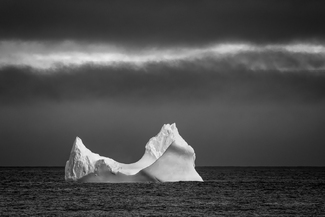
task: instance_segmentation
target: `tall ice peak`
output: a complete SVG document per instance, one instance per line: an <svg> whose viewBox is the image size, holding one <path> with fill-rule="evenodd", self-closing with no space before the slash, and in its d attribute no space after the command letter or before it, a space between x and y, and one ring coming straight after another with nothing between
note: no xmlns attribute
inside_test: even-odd
<svg viewBox="0 0 325 217"><path fill-rule="evenodd" d="M77 149L84 149L86 148L81 139L77 136L73 144L73 146L71 150L71 152L72 152Z"/></svg>
<svg viewBox="0 0 325 217"><path fill-rule="evenodd" d="M156 136L151 138L145 146L146 152L153 156L157 160L166 150L175 139L175 138L178 134L178 131L175 123L171 124L164 124L160 131Z"/></svg>
<svg viewBox="0 0 325 217"><path fill-rule="evenodd" d="M164 124L161 130L158 135L161 133L164 133L169 134L174 133L174 131L176 132L177 130L176 123L172 123L174 124Z"/></svg>

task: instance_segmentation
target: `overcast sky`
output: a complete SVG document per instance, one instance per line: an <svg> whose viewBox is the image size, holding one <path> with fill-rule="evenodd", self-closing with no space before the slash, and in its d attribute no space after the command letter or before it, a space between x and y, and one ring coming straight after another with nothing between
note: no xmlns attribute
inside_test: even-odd
<svg viewBox="0 0 325 217"><path fill-rule="evenodd" d="M1 0L0 8L0 166L65 166L75 137L79 136L90 150L121 162L130 163L140 159L147 141L159 132L163 124L175 122L181 135L196 151L196 166L325 166L325 30L323 26L325 1L226 0L196 1L187 0L173 1L71 1L35 1Z"/></svg>

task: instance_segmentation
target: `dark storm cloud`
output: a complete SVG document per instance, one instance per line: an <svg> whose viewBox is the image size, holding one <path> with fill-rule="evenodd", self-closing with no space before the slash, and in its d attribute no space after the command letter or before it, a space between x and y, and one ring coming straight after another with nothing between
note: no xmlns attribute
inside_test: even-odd
<svg viewBox="0 0 325 217"><path fill-rule="evenodd" d="M282 1L270 1L248 0L244 1L224 0L214 1L210 0L200 1L189 0L175 1L153 1L149 0L133 1L67 1L63 0L55 1L31 0L32 1L2 0L0 4L0 39L5 40L11 39L34 40L62 40L69 39L89 41L109 41L119 43L127 43L135 45L166 44L198 44L229 40L258 42L276 42L298 40L323 40L325 36L325 30L322 26L325 19L324 9L325 1L298 1L294 0Z"/></svg>
<svg viewBox="0 0 325 217"><path fill-rule="evenodd" d="M183 63L182 67L172 67L161 64L151 64L144 69L136 69L127 66L115 68L111 67L87 66L72 68L60 68L58 72L41 73L26 67L19 68L13 67L3 68L0 72L0 98L2 103L18 103L45 100L55 101L78 100L91 100L98 99L110 101L127 99L134 103L151 102L155 103L165 101L200 102L200 100L216 100L232 102L269 101L317 101L325 99L325 76L301 72L283 73L275 71L270 71L263 73L257 73L239 68L230 70L230 68L221 68L217 71L198 66L192 63Z"/></svg>
<svg viewBox="0 0 325 217"><path fill-rule="evenodd" d="M325 91L325 41L324 14L325 1L273 0L201 0L128 1L42 0L0 0L0 136L1 140L0 165L13 166L33 165L42 166L65 165L75 136L80 136L90 150L128 164L139 159L149 138L158 132L162 124L176 122L182 136L196 151L197 165L264 165L271 166L324 165Z"/></svg>

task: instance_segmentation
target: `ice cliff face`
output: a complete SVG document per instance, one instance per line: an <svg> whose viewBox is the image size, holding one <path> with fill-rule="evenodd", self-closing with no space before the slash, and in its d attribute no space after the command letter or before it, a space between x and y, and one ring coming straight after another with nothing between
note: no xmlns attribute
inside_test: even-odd
<svg viewBox="0 0 325 217"><path fill-rule="evenodd" d="M69 160L66 162L65 171L65 180L76 180L90 173L96 172L101 165L105 164L112 173L117 173L119 169L119 163L109 158L103 157L95 153L93 153L87 148L85 146L80 138L76 137L71 151Z"/></svg>
<svg viewBox="0 0 325 217"><path fill-rule="evenodd" d="M147 153L155 157L155 159L157 159L163 155L163 154L169 146L174 140L175 139L175 135L178 134L178 131L176 127L176 124L175 123L171 125L168 124L164 124L161 130L157 135L157 136L151 138L148 142L145 147L146 153Z"/></svg>
<svg viewBox="0 0 325 217"><path fill-rule="evenodd" d="M204 181L194 169L195 154L193 148L187 144L185 140L180 136L175 124L165 124L157 135L149 140L145 147L145 152L142 158L138 161L132 164L125 164L117 162L115 160L93 153L88 149L86 148L81 139L77 137L74 142L69 159L66 163L65 170L65 180L77 180L85 182L131 182L154 181Z"/></svg>

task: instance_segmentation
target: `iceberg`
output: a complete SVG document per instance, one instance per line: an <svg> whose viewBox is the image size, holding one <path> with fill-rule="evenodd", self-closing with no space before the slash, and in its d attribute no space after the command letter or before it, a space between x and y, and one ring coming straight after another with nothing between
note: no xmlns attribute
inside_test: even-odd
<svg viewBox="0 0 325 217"><path fill-rule="evenodd" d="M156 136L151 138L146 145L144 154L141 159L134 163L130 164L126 164L118 162L110 158L101 156L92 152L85 146L80 138L76 137L71 150L69 159L66 163L65 168L65 180L69 181L92 182L110 182L114 183L119 182L166 182L189 181L203 181L201 177L195 169L195 154L194 150L180 135L175 123L173 124L164 124L161 130Z"/></svg>

